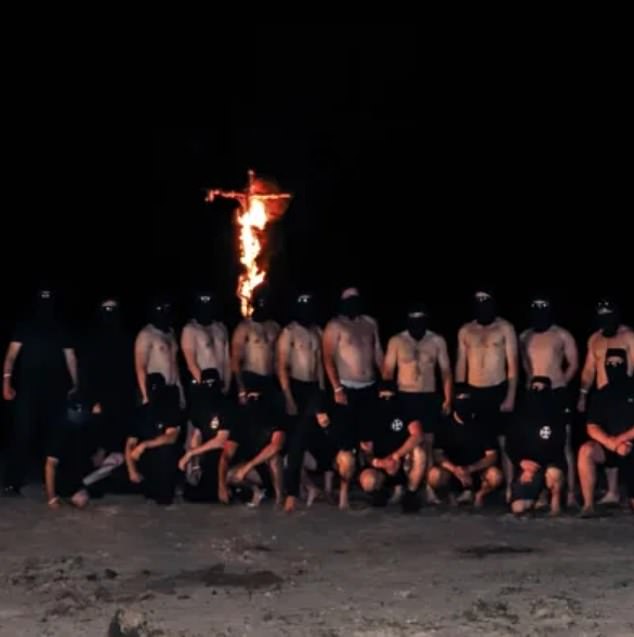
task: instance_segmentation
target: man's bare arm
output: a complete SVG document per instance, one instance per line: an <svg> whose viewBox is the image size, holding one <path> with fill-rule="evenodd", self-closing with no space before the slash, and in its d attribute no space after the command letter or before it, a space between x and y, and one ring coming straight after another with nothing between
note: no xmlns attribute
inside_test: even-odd
<svg viewBox="0 0 634 637"><path fill-rule="evenodd" d="M518 382L518 367L519 369L517 338L515 330L511 324L505 325L505 350L508 386L506 401L510 403L514 403L516 395Z"/></svg>
<svg viewBox="0 0 634 637"><path fill-rule="evenodd" d="M586 430L589 437L611 451L615 451L617 446L617 439L614 437L607 434L598 424L589 422L586 427Z"/></svg>
<svg viewBox="0 0 634 637"><path fill-rule="evenodd" d="M327 376L334 390L337 391L341 386L340 380L336 365L336 353L341 331L338 323L333 320L325 328L323 340L323 349L324 365Z"/></svg>
<svg viewBox="0 0 634 637"><path fill-rule="evenodd" d="M442 337L438 336L438 365L441 375L444 397L443 408L446 414L451 406L453 387L453 379L447 345L445 339Z"/></svg>
<svg viewBox="0 0 634 637"><path fill-rule="evenodd" d="M224 381L223 388L225 395L230 391L232 375L231 368L231 363L228 332L225 326L222 324L222 329L224 337L223 364L223 377Z"/></svg>
<svg viewBox="0 0 634 637"><path fill-rule="evenodd" d="M387 352L384 361L382 372L382 379L388 381L393 381L395 376L397 361L398 341L398 337L395 336L390 339L388 343Z"/></svg>
<svg viewBox="0 0 634 637"><path fill-rule="evenodd" d="M178 438L180 427L167 427L164 433L152 439L147 440L142 443L146 449L150 449L175 444Z"/></svg>
<svg viewBox="0 0 634 637"><path fill-rule="evenodd" d="M137 337L135 344L135 369L138 388L142 397L142 401L145 405L148 401L146 384L147 372L147 367L149 358L150 346L148 335L142 330Z"/></svg>
<svg viewBox="0 0 634 637"><path fill-rule="evenodd" d="M490 467L495 465L497 462L497 451L493 450L486 450L484 458L473 464L466 467L467 473L476 473L484 470Z"/></svg>
<svg viewBox="0 0 634 637"><path fill-rule="evenodd" d="M231 354L231 371L235 378L240 393L245 393L245 388L241 373L248 333L246 324L242 321L237 327L234 332L232 339Z"/></svg>
<svg viewBox="0 0 634 637"><path fill-rule="evenodd" d="M588 341L588 349L583 369L581 375L581 380L580 389L582 393L587 394L593 386L596 375L596 359L594 353L594 345L595 337L592 335Z"/></svg>
<svg viewBox="0 0 634 637"><path fill-rule="evenodd" d="M319 340L319 351L317 355L317 376L319 384L320 389L323 390L325 389L325 375L323 361L323 350L322 346L323 340L323 336L322 331L318 328L317 333Z"/></svg>
<svg viewBox="0 0 634 637"><path fill-rule="evenodd" d="M373 321L374 327L374 333L373 337L374 343L374 360L376 368L380 375L382 371L384 364L384 354L381 343L379 334L378 325L375 321Z"/></svg>
<svg viewBox="0 0 634 637"><path fill-rule="evenodd" d="M292 396L290 383L289 366L290 353L292 345L292 338L290 329L287 327L282 332L277 342L277 355L276 359L278 379L282 390L287 397Z"/></svg>
<svg viewBox="0 0 634 637"><path fill-rule="evenodd" d="M201 370L196 361L195 352L195 337L190 326L185 326L181 336L181 346L188 370L197 383L201 383Z"/></svg>
<svg viewBox="0 0 634 637"><path fill-rule="evenodd" d="M73 389L77 389L78 385L78 366L76 354L74 348L65 348L64 351L64 355L67 368L73 385Z"/></svg>
<svg viewBox="0 0 634 637"><path fill-rule="evenodd" d="M9 345L6 352L3 369L3 398L8 401L15 399L15 392L12 386L11 381L15 362L22 347L22 342L12 341Z"/></svg>
<svg viewBox="0 0 634 637"><path fill-rule="evenodd" d="M219 430L215 437L203 444L192 448L188 453L190 458L205 454L211 451L224 448L225 443L228 441L229 435L229 430Z"/></svg>
<svg viewBox="0 0 634 637"><path fill-rule="evenodd" d="M567 386L573 379L578 371L579 365L578 349L573 336L567 330L562 330L562 335L564 351L564 356L566 361L567 367L565 371L564 379Z"/></svg>
<svg viewBox="0 0 634 637"><path fill-rule="evenodd" d="M284 444L285 436L282 431L275 431L269 444L263 449L251 460L246 463L245 474L274 457L274 456L280 452Z"/></svg>
<svg viewBox="0 0 634 637"><path fill-rule="evenodd" d="M57 496L56 491L56 471L58 462L58 458L47 457L45 465L45 485L48 504L53 502Z"/></svg>
<svg viewBox="0 0 634 637"><path fill-rule="evenodd" d="M457 355L455 376L458 383L462 383L466 382L467 374L467 329L465 325L458 331L458 340Z"/></svg>
<svg viewBox="0 0 634 637"><path fill-rule="evenodd" d="M134 437L128 437L126 441L125 452L125 458L128 475L132 481L134 481L134 477L139 475L134 458L132 456L132 452L138 443L138 438Z"/></svg>
<svg viewBox="0 0 634 637"><path fill-rule="evenodd" d="M628 430L620 434L617 438L617 440L621 443L626 442L630 442L634 441L634 426Z"/></svg>
<svg viewBox="0 0 634 637"><path fill-rule="evenodd" d="M526 379L529 383L532 376L532 369L527 347L528 345L529 332L526 330L520 334L519 341L519 351L521 359L522 367L526 376Z"/></svg>

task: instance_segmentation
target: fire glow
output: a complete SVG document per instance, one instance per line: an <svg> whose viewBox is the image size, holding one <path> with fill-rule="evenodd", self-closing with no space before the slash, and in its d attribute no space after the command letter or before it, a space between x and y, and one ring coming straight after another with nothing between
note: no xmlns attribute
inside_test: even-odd
<svg viewBox="0 0 634 637"><path fill-rule="evenodd" d="M274 183L255 177L254 171L249 171L248 187L242 192L236 191L208 190L206 202L213 202L216 197L234 199L238 201L239 206L236 212L236 224L238 228L239 250L242 272L238 278L237 295L240 301L242 316L249 317L252 312L252 298L254 290L266 280L267 270L263 252L266 242L268 225L282 217L292 196L288 193L281 193Z"/></svg>

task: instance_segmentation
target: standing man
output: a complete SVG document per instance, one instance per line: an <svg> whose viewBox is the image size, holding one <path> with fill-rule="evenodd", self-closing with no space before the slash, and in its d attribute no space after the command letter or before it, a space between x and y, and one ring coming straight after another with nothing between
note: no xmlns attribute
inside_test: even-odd
<svg viewBox="0 0 634 637"><path fill-rule="evenodd" d="M534 377L545 377L550 379L550 387L555 401L566 420L566 452L568 483L568 506L575 506L576 463L572 448L571 399L568 388L570 382L575 376L578 370L578 353L576 343L571 333L553 322L551 301L544 296L537 296L531 300L531 327L520 334L520 346L523 365L529 387Z"/></svg>
<svg viewBox="0 0 634 637"><path fill-rule="evenodd" d="M18 325L6 353L3 371L3 396L6 401L15 401L14 422L10 443L3 491L7 495L19 495L28 473L30 445L37 438L41 452L42 443L48 438L52 428L59 422L65 408L66 398L69 392L77 388L78 380L76 355L68 334L60 324L56 315L55 294L50 288L41 288L36 295L34 312L29 321Z"/></svg>
<svg viewBox="0 0 634 637"><path fill-rule="evenodd" d="M181 405L185 402L178 369L177 358L178 347L172 324L172 310L171 303L166 299L157 299L150 307L150 321L138 334L135 345L135 365L137 384L143 404L148 404L149 400L147 389L147 377L151 374L160 374L164 379L167 387L177 386L179 390Z"/></svg>
<svg viewBox="0 0 634 637"><path fill-rule="evenodd" d="M431 460L434 436L441 414L448 415L451 410L451 395L453 380L446 342L444 338L428 329L428 313L422 304L414 304L407 313L407 329L392 337L389 341L383 369L383 378L387 381L393 381L395 374L400 403L408 422L417 421L423 426L426 456ZM443 392L441 397L437 390L436 373L437 368L441 375ZM428 486L427 499L435 503L436 497Z"/></svg>
<svg viewBox="0 0 634 637"><path fill-rule="evenodd" d="M272 320L267 288L261 285L253 294L254 311L252 317L243 320L235 329L232 340L231 368L238 387L239 402L243 406L247 404L247 390L242 374L246 372L259 378L259 384L266 386L266 390L269 395L276 390L274 373L275 369L275 344L280 331L278 323Z"/></svg>
<svg viewBox="0 0 634 637"><path fill-rule="evenodd" d="M600 328L589 337L587 348L587 354L581 376L580 394L577 406L578 412L585 413L587 406L587 397L593 386L596 378L596 387L600 390L605 387L608 381L605 362L608 348L624 349L626 356L626 366L627 374L631 376L634 369L634 331L626 325L621 324L620 312L618 306L611 300L603 299L598 302L595 308L597 323ZM618 491L618 470L616 466L612 465L606 468L608 491L602 499L599 504L617 504L619 500Z"/></svg>
<svg viewBox="0 0 634 637"><path fill-rule="evenodd" d="M202 371L214 369L218 371L222 384L223 393L228 394L231 381L231 364L229 352L229 341L227 328L220 320L220 309L218 301L214 294L208 291L202 291L195 296L193 317L183 328L181 339L181 346L188 369L196 383L200 384Z"/></svg>
<svg viewBox="0 0 634 637"><path fill-rule="evenodd" d="M324 386L324 374L322 360L322 333L316 322L315 301L312 294L304 292L296 297L294 308L294 320L282 330L277 345L277 366L278 378L284 395L287 415L293 417L302 417L309 403Z"/></svg>
<svg viewBox="0 0 634 637"><path fill-rule="evenodd" d="M376 400L376 387L377 371L383 368L384 358L376 321L363 313L362 301L358 288L351 287L344 290L341 295L340 312L338 316L330 321L325 329L323 342L325 370L334 392L334 399L337 404L347 406L346 417L351 430L358 440L362 439L363 428L368 426Z"/></svg>
<svg viewBox="0 0 634 637"><path fill-rule="evenodd" d="M456 383L468 382L474 408L480 422L497 437L502 453L502 461L507 491L507 500L510 500L510 490L512 478L512 466L505 452L505 422L504 415L514 411L518 380L518 349L515 329L509 322L498 316L495 300L490 292L479 289L474 296L475 320L464 325L458 333L458 353L456 367Z"/></svg>

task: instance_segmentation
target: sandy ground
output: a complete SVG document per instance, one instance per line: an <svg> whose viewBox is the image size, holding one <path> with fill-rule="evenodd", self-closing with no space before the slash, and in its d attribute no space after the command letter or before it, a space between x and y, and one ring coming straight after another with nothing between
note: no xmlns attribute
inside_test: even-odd
<svg viewBox="0 0 634 637"><path fill-rule="evenodd" d="M133 498L109 498L84 511L48 512L37 489L30 489L25 500L0 500L0 637L180 636L185 637L255 635L259 637L293 635L321 637L352 636L575 635L634 636L634 516L623 513L584 522L575 518L518 520L500 512L483 514L428 509L415 516L402 516L398 510L374 510L355 502L354 510L343 514L323 503L289 517L266 506L254 512L238 504L229 508L178 504L166 510ZM110 622L121 608L141 627L126 634Z"/></svg>

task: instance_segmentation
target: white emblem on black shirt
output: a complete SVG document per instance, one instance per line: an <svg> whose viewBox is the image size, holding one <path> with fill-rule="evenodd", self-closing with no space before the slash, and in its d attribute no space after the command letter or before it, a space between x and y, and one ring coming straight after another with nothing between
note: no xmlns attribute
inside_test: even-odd
<svg viewBox="0 0 634 637"><path fill-rule="evenodd" d="M550 439L552 434L552 430L550 426L544 426L540 429L539 433L540 437L544 440L548 440Z"/></svg>
<svg viewBox="0 0 634 637"><path fill-rule="evenodd" d="M395 432L399 432L403 430L404 424L402 420L397 418L397 419L393 420L391 424L391 430Z"/></svg>
<svg viewBox="0 0 634 637"><path fill-rule="evenodd" d="M214 416L210 422L210 427L213 431L218 429L220 425L220 421L218 417L219 416Z"/></svg>

